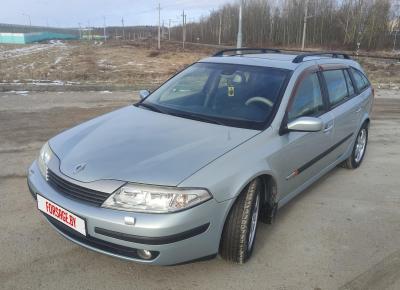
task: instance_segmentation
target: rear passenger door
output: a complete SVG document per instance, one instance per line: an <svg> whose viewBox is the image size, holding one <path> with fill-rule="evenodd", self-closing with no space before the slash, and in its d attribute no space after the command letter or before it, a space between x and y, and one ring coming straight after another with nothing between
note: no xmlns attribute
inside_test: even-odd
<svg viewBox="0 0 400 290"><path fill-rule="evenodd" d="M357 98L356 89L353 83L348 69L346 67L333 69L323 70L322 74L324 81L328 98L331 113L333 114L334 122L335 126L334 126L332 150L334 161L338 159L346 152L354 137L358 128L361 116L361 100Z"/></svg>

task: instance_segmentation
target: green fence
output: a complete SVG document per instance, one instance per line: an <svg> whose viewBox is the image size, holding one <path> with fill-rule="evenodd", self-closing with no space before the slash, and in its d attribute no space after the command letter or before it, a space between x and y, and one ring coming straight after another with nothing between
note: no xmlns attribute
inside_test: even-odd
<svg viewBox="0 0 400 290"><path fill-rule="evenodd" d="M67 34L50 32L36 32L34 33L0 33L0 43L21 44L23 44L43 41L50 40L64 40L79 39L79 36L71 34Z"/></svg>

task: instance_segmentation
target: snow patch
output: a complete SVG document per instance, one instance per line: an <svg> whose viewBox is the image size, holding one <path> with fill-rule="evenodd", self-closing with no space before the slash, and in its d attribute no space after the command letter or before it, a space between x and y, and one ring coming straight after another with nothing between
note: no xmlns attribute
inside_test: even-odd
<svg viewBox="0 0 400 290"><path fill-rule="evenodd" d="M59 58L58 56L54 62L54 65L56 65L62 61L63 59L63 58L61 55Z"/></svg>

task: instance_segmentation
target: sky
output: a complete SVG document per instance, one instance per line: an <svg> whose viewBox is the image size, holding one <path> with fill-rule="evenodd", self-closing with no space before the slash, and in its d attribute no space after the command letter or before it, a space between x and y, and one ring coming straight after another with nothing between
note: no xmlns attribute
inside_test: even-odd
<svg viewBox="0 0 400 290"><path fill-rule="evenodd" d="M202 16L208 15L211 10L216 9L225 3L236 1L234 0L178 0L174 1L170 0L101 0L3 0L2 7L0 10L0 23L22 24L29 25L29 17L32 25L45 26L65 27L90 26L103 26L104 18L107 26L120 25L123 17L125 25L154 25L158 24L158 13L157 8L159 2L161 5L161 23L164 19L166 25L168 25L169 19L176 25L182 21L182 10L184 9L187 16L187 22L193 21L198 19Z"/></svg>

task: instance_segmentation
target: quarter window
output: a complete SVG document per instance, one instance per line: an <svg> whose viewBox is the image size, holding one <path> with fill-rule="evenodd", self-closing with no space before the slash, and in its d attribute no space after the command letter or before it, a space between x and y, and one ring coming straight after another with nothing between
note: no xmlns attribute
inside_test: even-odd
<svg viewBox="0 0 400 290"><path fill-rule="evenodd" d="M329 71L324 71L323 74L326 81L329 98L330 103L333 107L334 106L338 104L348 97L348 94L346 82L343 71L341 70L331 70Z"/></svg>
<svg viewBox="0 0 400 290"><path fill-rule="evenodd" d="M297 118L304 116L316 116L321 114L324 110L324 105L319 80L317 74L313 73L305 78L300 85L294 97L293 102L289 110L288 115L288 120L289 122Z"/></svg>
<svg viewBox="0 0 400 290"><path fill-rule="evenodd" d="M356 88L357 86L358 91L362 91L363 90L370 85L369 84L369 83L365 76L362 73L355 69L351 68L355 82Z"/></svg>

